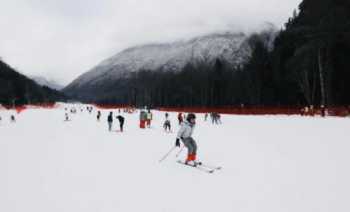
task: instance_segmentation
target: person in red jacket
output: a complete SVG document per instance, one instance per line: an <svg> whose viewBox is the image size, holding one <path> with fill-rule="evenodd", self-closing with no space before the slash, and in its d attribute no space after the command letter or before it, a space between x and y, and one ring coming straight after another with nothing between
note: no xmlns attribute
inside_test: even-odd
<svg viewBox="0 0 350 212"><path fill-rule="evenodd" d="M179 125L181 125L183 121L183 116L181 112L178 114L178 119Z"/></svg>

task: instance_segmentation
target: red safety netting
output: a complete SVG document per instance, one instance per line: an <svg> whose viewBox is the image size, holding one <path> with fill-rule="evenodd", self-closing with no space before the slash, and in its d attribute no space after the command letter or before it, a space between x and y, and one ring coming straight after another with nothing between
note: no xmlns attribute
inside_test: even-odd
<svg viewBox="0 0 350 212"><path fill-rule="evenodd" d="M96 108L103 109L119 109L132 108L134 108L129 105L125 105L119 104L121 105L104 104L93 104Z"/></svg>
<svg viewBox="0 0 350 212"><path fill-rule="evenodd" d="M209 107L161 107L156 109L161 111L178 112L182 112L205 113L210 113L214 112L224 114L250 115L304 115L308 116L321 115L321 108L316 108L307 112L303 112L301 107L215 107L217 108ZM327 115L334 116L344 117L349 115L349 109L346 107L333 107L331 108L327 108L326 111Z"/></svg>
<svg viewBox="0 0 350 212"><path fill-rule="evenodd" d="M5 106L0 106L0 110L3 109L9 110L13 109L16 110L17 113L20 113L27 109L42 109L40 108L49 109L54 109L59 107L60 106L55 103L47 103L43 104L36 104L24 105L16 106L14 107L9 105Z"/></svg>

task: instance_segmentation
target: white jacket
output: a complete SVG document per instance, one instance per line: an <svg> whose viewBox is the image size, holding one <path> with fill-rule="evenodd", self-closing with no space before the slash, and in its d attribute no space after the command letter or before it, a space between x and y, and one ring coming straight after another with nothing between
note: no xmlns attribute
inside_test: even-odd
<svg viewBox="0 0 350 212"><path fill-rule="evenodd" d="M190 126L192 125L187 121L183 122L179 131L178 132L177 138L186 138L191 137L194 129L194 125Z"/></svg>

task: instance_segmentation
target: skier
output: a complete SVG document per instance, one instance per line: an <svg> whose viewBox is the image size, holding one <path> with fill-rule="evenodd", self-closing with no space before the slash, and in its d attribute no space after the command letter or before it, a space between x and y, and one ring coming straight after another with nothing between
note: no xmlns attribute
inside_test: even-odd
<svg viewBox="0 0 350 212"><path fill-rule="evenodd" d="M324 105L321 105L321 110L320 108L321 112L321 117L325 117L326 115L326 110Z"/></svg>
<svg viewBox="0 0 350 212"><path fill-rule="evenodd" d="M69 121L69 118L68 113L65 113L65 121Z"/></svg>
<svg viewBox="0 0 350 212"><path fill-rule="evenodd" d="M183 117L181 111L178 115L178 119L179 125L181 125L183 121Z"/></svg>
<svg viewBox="0 0 350 212"><path fill-rule="evenodd" d="M214 123L217 124L221 124L221 118L220 114L215 112L214 114L213 112L213 121L214 119L213 125Z"/></svg>
<svg viewBox="0 0 350 212"><path fill-rule="evenodd" d="M218 124L222 124L221 120L221 116L218 112L217 114L217 118Z"/></svg>
<svg viewBox="0 0 350 212"><path fill-rule="evenodd" d="M169 119L169 115L167 112L165 115L165 121L163 126L166 132L168 129L168 132L171 132L171 124Z"/></svg>
<svg viewBox="0 0 350 212"><path fill-rule="evenodd" d="M204 120L205 121L207 121L208 115L208 113L205 113Z"/></svg>
<svg viewBox="0 0 350 212"><path fill-rule="evenodd" d="M191 165L195 166L200 165L200 163L196 161L197 149L197 145L195 141L192 137L193 130L195 126L196 122L195 121L196 117L195 114L191 113L187 115L186 120L183 124L182 124L177 136L175 144L176 147L180 147L180 139L181 139L183 143L188 150L188 154L185 163Z"/></svg>
<svg viewBox="0 0 350 212"><path fill-rule="evenodd" d="M15 116L13 115L11 115L10 120L11 118L11 122L16 122Z"/></svg>
<svg viewBox="0 0 350 212"><path fill-rule="evenodd" d="M98 111L97 116L97 121L100 121L101 113L102 112Z"/></svg>
<svg viewBox="0 0 350 212"><path fill-rule="evenodd" d="M145 128L146 121L147 117L147 113L143 110L141 110L140 113L139 117L140 121L140 125L139 123L140 128L143 128L141 129Z"/></svg>
<svg viewBox="0 0 350 212"><path fill-rule="evenodd" d="M107 118L109 130L110 132L112 130L113 118L113 114L111 111L108 116L108 120Z"/></svg>
<svg viewBox="0 0 350 212"><path fill-rule="evenodd" d="M123 127L125 119L123 116L119 115L116 117L119 121L120 127L120 131L123 132Z"/></svg>
<svg viewBox="0 0 350 212"><path fill-rule="evenodd" d="M149 110L148 109L147 118L147 126L149 129L151 125L151 121L153 117L153 116L152 112Z"/></svg>

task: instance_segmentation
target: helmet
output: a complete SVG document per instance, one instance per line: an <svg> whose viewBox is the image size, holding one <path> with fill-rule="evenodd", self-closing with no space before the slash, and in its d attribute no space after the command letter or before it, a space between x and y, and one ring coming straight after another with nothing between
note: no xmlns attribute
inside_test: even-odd
<svg viewBox="0 0 350 212"><path fill-rule="evenodd" d="M191 113L187 115L187 121L191 121L189 120L194 119L196 118L195 114Z"/></svg>

